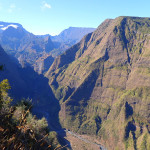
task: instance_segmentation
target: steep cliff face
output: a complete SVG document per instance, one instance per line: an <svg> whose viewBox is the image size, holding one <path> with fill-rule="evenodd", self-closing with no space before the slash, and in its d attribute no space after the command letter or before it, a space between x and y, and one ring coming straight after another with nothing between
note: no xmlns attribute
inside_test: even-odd
<svg viewBox="0 0 150 150"><path fill-rule="evenodd" d="M54 57L53 57L50 55L45 55L41 57L34 63L34 70L40 74L43 74L47 71L54 61Z"/></svg>
<svg viewBox="0 0 150 150"><path fill-rule="evenodd" d="M81 133L96 134L109 149L135 149L143 147L150 148L148 140L150 137L149 133L150 131L150 70L150 18L126 17L119 17L113 20L106 20L98 27L96 31L84 37L80 42L69 49L63 54L56 59L46 75L49 79L49 83L52 88L55 95L60 101L61 104L60 119L64 126L70 129Z"/></svg>

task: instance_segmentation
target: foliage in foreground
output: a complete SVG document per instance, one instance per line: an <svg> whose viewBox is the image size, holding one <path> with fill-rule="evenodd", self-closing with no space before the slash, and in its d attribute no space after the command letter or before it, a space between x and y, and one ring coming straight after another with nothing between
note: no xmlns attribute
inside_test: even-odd
<svg viewBox="0 0 150 150"><path fill-rule="evenodd" d="M0 84L0 144L0 149L18 150L19 149L25 150L40 149L48 150L55 149L59 150L62 149L62 148L58 141L57 134L56 132L49 132L47 122L45 118L40 119L40 120L33 116L30 111L32 106L30 102L25 101L21 101L20 103L15 106L10 106L10 103L12 100L8 95L7 91L10 89L10 86L7 79L3 80Z"/></svg>

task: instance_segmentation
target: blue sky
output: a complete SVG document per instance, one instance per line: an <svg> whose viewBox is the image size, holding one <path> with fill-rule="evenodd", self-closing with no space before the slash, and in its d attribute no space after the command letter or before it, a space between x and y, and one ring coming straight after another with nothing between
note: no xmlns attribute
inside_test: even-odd
<svg viewBox="0 0 150 150"><path fill-rule="evenodd" d="M71 26L74 27L96 27L106 19L109 18L115 18L119 16L133 16L146 17L150 17L150 11L149 7L150 5L150 1L148 0L143 1L139 0L82 0L0 0L0 20L2 21L19 23L23 25L24 28L31 32L35 34L49 34L54 35L59 34L63 30Z"/></svg>

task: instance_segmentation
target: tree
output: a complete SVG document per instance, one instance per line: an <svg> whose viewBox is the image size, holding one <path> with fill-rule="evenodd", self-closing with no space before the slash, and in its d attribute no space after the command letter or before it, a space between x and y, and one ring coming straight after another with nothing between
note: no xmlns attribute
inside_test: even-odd
<svg viewBox="0 0 150 150"><path fill-rule="evenodd" d="M8 79L6 79L1 82L0 83L0 111L2 109L2 105L3 106L9 105L12 100L8 95L8 93L7 93L10 88L11 88L9 84Z"/></svg>

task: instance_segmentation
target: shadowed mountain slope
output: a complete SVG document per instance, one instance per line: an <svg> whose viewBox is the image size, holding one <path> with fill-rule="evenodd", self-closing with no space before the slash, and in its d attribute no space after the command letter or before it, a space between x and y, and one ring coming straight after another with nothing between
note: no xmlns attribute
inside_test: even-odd
<svg viewBox="0 0 150 150"><path fill-rule="evenodd" d="M6 54L4 50L0 46L0 66L3 66L3 71L0 72L0 81L5 80L3 79L8 79L11 86L10 94L13 99L16 99L13 102L19 101L24 98L28 99L26 98L32 99L33 109L33 113L37 115L39 117L46 117L48 121L50 126L60 127L58 119L58 113L60 108L58 102L55 98L51 89L48 84L48 79L46 78L42 75L37 74L30 66L23 68L21 66L15 58L13 58Z"/></svg>

